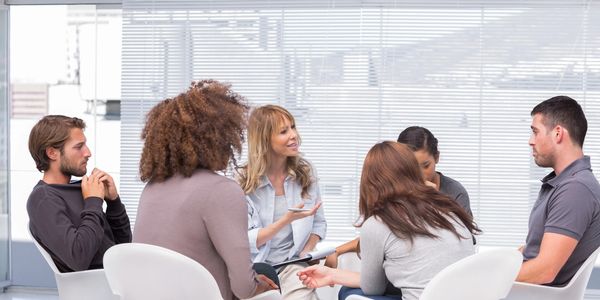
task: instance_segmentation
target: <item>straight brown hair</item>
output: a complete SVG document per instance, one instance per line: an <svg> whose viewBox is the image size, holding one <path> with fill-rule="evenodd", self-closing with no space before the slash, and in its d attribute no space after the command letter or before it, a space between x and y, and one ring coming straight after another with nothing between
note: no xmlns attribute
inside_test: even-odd
<svg viewBox="0 0 600 300"><path fill-rule="evenodd" d="M65 143L70 138L71 129L77 128L83 130L86 126L84 121L75 117L68 117L61 115L47 115L37 122L32 129L29 136L28 146L30 153L36 164L36 168L41 172L47 171L49 168L50 160L46 153L46 149L50 147L59 149L62 154Z"/></svg>
<svg viewBox="0 0 600 300"><path fill-rule="evenodd" d="M426 185L421 171L413 152L407 145L396 142L386 141L372 146L365 159L361 176L359 208L363 221L371 217L376 217L386 224L395 235L401 238L409 239L412 243L415 236L438 237L430 232L431 228L445 229L451 231L459 238L471 238L469 237L461 237L448 218L454 219L457 223L461 223L473 234L480 233L479 229L471 217L453 200L433 188Z"/></svg>

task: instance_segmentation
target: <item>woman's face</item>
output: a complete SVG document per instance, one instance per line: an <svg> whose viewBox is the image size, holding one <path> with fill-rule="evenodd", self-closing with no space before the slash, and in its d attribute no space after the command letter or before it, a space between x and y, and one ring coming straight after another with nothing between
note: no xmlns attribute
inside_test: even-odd
<svg viewBox="0 0 600 300"><path fill-rule="evenodd" d="M282 156L286 157L293 156L297 156L299 152L298 138L296 128L286 117L277 129L276 127L271 139L271 148L274 154L278 156Z"/></svg>
<svg viewBox="0 0 600 300"><path fill-rule="evenodd" d="M416 158L420 166L424 176L427 181L434 182L436 172L435 167L437 162L434 156L430 154L427 150L422 149L414 152Z"/></svg>

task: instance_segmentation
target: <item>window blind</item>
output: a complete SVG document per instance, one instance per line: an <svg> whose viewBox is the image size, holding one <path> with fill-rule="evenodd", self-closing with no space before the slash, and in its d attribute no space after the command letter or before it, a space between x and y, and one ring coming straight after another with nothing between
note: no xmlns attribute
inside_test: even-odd
<svg viewBox="0 0 600 300"><path fill-rule="evenodd" d="M531 109L538 103L554 95L565 94L577 99L585 109L590 126L584 150L592 159L593 166L598 166L600 150L600 97L600 4L589 1L432 1L373 0L357 1L233 1L157 1L123 0L121 167L121 191L133 221L143 184L138 181L138 166L142 145L140 135L146 112L158 101L184 91L192 80L211 78L230 83L255 106L273 102L288 108L296 118L303 143L301 150L318 169L330 241L348 240L357 234L352 225L358 216L359 181L363 160L369 148L378 141L394 140L405 127L417 125L429 128L439 140L441 155L438 170L462 183L470 194L472 210L484 233L478 240L481 245L514 246L523 243L527 230L527 220L542 178L550 170L537 167L532 159L528 144Z"/></svg>

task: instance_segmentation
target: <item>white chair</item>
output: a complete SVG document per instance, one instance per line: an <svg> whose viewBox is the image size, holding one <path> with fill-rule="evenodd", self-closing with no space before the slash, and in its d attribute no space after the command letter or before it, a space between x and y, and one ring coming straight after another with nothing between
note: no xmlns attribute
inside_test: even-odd
<svg viewBox="0 0 600 300"><path fill-rule="evenodd" d="M98 269L65 273L60 273L49 253L32 237L33 242L54 273L60 300L79 300L83 299L96 300L105 300L112 299L116 300L120 298L113 294L108 284L104 270Z"/></svg>
<svg viewBox="0 0 600 300"><path fill-rule="evenodd" d="M506 298L508 300L529 300L533 299L556 300L561 300L565 299L572 300L579 300L583 299L587 285L597 257L600 252L600 248L597 248L583 264L566 286L562 287L553 287L541 285L518 282L515 282L510 292Z"/></svg>
<svg viewBox="0 0 600 300"><path fill-rule="evenodd" d="M218 285L213 276L201 264L186 256L171 250L154 245L134 243L114 245L104 254L104 267L109 284L115 294L119 295L124 300L178 299L179 300L195 299L214 300L222 300ZM270 291L250 298L254 300L282 299L278 291Z"/></svg>
<svg viewBox="0 0 600 300"><path fill-rule="evenodd" d="M421 300L455 299L468 300L496 300L504 298L508 293L520 269L522 262L522 255L519 251L512 249L495 249L478 253L460 260L445 268L432 278L425 288L421 296Z"/></svg>
<svg viewBox="0 0 600 300"><path fill-rule="evenodd" d="M516 250L508 249L496 249L478 253L474 255L467 257L445 268L432 278L425 288L419 300L445 300L449 299L472 300L496 300L501 299L507 295L519 271L522 260L522 254ZM345 299L350 300L369 299L364 297L355 295L351 295Z"/></svg>

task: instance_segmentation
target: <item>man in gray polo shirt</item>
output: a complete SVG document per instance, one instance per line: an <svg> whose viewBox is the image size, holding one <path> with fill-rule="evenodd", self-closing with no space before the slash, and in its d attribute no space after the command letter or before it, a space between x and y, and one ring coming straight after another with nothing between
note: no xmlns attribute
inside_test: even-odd
<svg viewBox="0 0 600 300"><path fill-rule="evenodd" d="M524 259L517 281L556 286L566 285L582 264L600 245L600 185L592 173L589 156L584 156L582 148L587 128L587 122L581 106L574 100L565 96L556 96L539 104L530 112L533 119L531 125L532 133L529 141L536 164L542 167L551 167L554 171L543 179L539 195L530 215L529 228L526 244L522 248Z"/></svg>

